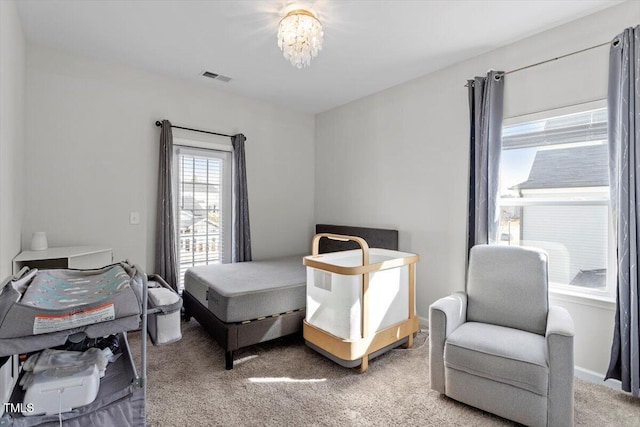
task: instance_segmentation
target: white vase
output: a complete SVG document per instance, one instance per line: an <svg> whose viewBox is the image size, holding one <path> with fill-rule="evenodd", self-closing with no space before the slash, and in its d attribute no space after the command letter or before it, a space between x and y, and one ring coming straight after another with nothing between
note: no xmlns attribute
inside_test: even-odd
<svg viewBox="0 0 640 427"><path fill-rule="evenodd" d="M46 232L34 232L32 236L31 245L31 250L34 251L38 251L45 250L48 248L48 244L46 234Z"/></svg>

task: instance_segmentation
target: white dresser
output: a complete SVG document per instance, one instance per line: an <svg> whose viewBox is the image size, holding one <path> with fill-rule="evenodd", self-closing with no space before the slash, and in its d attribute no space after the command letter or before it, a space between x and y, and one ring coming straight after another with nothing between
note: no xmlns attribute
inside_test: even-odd
<svg viewBox="0 0 640 427"><path fill-rule="evenodd" d="M14 274L24 267L43 269L62 268L84 269L91 268L98 268L113 263L113 256L111 248L91 246L77 246L73 247L55 247L40 251L24 251L17 255L13 260L13 272Z"/></svg>

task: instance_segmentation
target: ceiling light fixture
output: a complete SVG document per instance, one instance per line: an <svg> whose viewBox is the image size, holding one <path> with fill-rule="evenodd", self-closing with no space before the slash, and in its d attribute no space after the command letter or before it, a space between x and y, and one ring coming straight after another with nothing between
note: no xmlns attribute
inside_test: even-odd
<svg viewBox="0 0 640 427"><path fill-rule="evenodd" d="M314 12L310 9L296 4L292 4L283 9L278 31L278 45L282 51L285 58L290 61L292 65L300 69L309 66L312 58L316 57L319 51L322 50L323 36L323 30L322 25Z"/></svg>

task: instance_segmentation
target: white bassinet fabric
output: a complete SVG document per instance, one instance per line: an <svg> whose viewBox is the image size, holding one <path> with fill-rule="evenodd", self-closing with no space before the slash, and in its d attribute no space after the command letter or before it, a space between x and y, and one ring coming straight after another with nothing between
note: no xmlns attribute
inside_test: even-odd
<svg viewBox="0 0 640 427"><path fill-rule="evenodd" d="M312 325L342 339L356 340L361 339L362 275L343 275L307 266L307 296L306 321ZM367 314L369 321L370 332L373 333L409 318L409 265L404 266L376 271L369 273L369 287L367 292L369 304ZM330 253L309 257L332 266L355 267L362 264L362 252L357 250ZM409 253L373 248L369 252L370 264L387 261L391 261L414 255Z"/></svg>

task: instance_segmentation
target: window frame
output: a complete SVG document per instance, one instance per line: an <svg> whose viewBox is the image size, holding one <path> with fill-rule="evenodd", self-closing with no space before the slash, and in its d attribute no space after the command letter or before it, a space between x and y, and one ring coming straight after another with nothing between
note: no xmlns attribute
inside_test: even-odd
<svg viewBox="0 0 640 427"><path fill-rule="evenodd" d="M503 207L518 206L516 207L533 206L592 206L607 205L607 246L606 250L607 258L607 272L605 289L593 289L572 285L567 283L549 282L549 292L554 294L579 297L608 302L615 302L616 292L617 271L615 241L612 213L610 207L610 196L585 200L573 199L575 200L547 198L503 198L498 195L498 211ZM603 108L607 108L607 99L603 99L594 101L583 103L516 116L503 119L502 128L516 124L541 120ZM502 170L499 173L501 177Z"/></svg>
<svg viewBox="0 0 640 427"><path fill-rule="evenodd" d="M179 171L181 155L218 159L222 160L222 192L220 196L221 206L219 214L220 234L222 246L222 251L220 255L220 263L231 263L232 245L231 233L232 221L232 148L224 145L180 138L174 138L173 154L174 158L172 183L173 187L174 210L176 241L178 243L180 239L179 223L180 207L179 201L180 193L180 180ZM180 276L180 267L181 262L179 244L177 244L177 250L178 273ZM179 277L180 283L183 283L183 277Z"/></svg>

